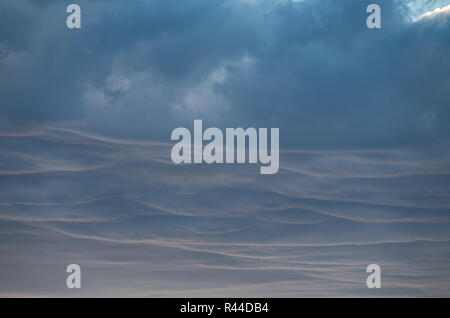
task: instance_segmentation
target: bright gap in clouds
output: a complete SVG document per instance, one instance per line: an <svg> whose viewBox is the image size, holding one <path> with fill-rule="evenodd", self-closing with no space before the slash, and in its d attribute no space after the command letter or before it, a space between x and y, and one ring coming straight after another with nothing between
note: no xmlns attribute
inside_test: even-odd
<svg viewBox="0 0 450 318"><path fill-rule="evenodd" d="M409 0L397 0L401 3L406 7L409 12L409 18L414 22L419 20L426 16L433 14L433 18L436 14L441 14L443 9L444 12L449 10L448 8L450 5L450 0L417 0L413 1Z"/></svg>
<svg viewBox="0 0 450 318"><path fill-rule="evenodd" d="M422 15L419 19L419 20L426 19L433 19L440 16L449 16L450 14L450 5L447 6L442 8L437 8L432 11L427 12Z"/></svg>

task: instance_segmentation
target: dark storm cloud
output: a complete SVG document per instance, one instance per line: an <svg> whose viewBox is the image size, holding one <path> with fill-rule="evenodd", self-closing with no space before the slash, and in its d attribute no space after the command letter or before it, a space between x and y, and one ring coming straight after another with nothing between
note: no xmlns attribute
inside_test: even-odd
<svg viewBox="0 0 450 318"><path fill-rule="evenodd" d="M370 31L365 25L367 2L318 0L298 2L284 1L209 1L189 0L182 3L175 1L144 1L122 2L82 1L83 25L82 30L69 30L64 27L66 14L62 2L50 2L36 7L25 2L3 3L2 14L18 18L4 20L0 40L5 52L2 59L2 116L4 121L88 120L91 125L110 133L138 135L142 137L166 138L170 130L180 124L189 125L192 119L200 117L219 126L249 125L282 127L284 136L282 144L320 147L341 146L395 146L408 143L423 143L448 138L449 64L446 58L450 46L448 24L413 22L408 19L406 3L399 1L381 1L383 29Z"/></svg>

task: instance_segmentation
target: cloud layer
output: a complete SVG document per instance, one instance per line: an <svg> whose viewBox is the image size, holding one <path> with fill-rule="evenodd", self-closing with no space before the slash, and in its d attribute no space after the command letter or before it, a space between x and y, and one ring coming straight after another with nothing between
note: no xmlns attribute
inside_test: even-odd
<svg viewBox="0 0 450 318"><path fill-rule="evenodd" d="M74 296L65 286L65 265L79 263L83 272L82 290L74 292L79 296L374 296L365 286L367 264L378 263L383 269L382 289L375 295L392 296L449 296L450 240L449 144L450 66L450 17L446 14L448 1L378 1L382 9L382 30L368 30L365 23L369 1L184 0L144 1L78 1L82 8L82 30L70 30L65 27L65 4L59 1L0 1L0 296ZM193 119L202 119L205 126L230 127L280 127L280 172L272 176L260 176L258 167L249 165L174 165L170 160L170 131L179 126L192 127Z"/></svg>

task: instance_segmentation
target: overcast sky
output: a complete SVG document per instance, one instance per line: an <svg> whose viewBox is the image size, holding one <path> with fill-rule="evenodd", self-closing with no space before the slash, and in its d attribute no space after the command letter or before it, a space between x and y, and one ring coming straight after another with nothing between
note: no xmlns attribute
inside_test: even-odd
<svg viewBox="0 0 450 318"><path fill-rule="evenodd" d="M0 0L0 296L235 296L450 296L450 0L303 0L199 0L73 1L81 5L82 29L66 28L68 1L44 0ZM202 119L204 127L280 127L280 172L262 177L256 165L174 165L170 158L172 129L182 126L192 129L194 119ZM82 289L74 291L66 288L66 264L76 263L82 267ZM378 263L382 269L382 289L369 291L365 285L367 264ZM382 29L368 29L366 8L371 2L381 5Z"/></svg>

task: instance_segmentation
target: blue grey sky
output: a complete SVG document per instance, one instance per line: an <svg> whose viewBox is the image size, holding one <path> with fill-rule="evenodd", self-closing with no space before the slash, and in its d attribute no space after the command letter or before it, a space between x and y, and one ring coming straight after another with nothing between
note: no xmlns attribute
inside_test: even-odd
<svg viewBox="0 0 450 318"><path fill-rule="evenodd" d="M305 297L450 296L450 5L449 0L303 0L129 0L76 0L82 11L82 29L66 28L68 1L44 0L0 0L0 296L87 296L188 297L200 296ZM280 171L274 175L259 175L259 165L174 165L170 157L172 129L182 126L192 129L194 119L202 119L205 127L278 127L280 131ZM69 291L66 286L66 265L74 263L82 267L82 289ZM378 263L382 270L382 289L373 290L366 288L366 265ZM371 2L381 5L382 29L368 29L366 8Z"/></svg>

